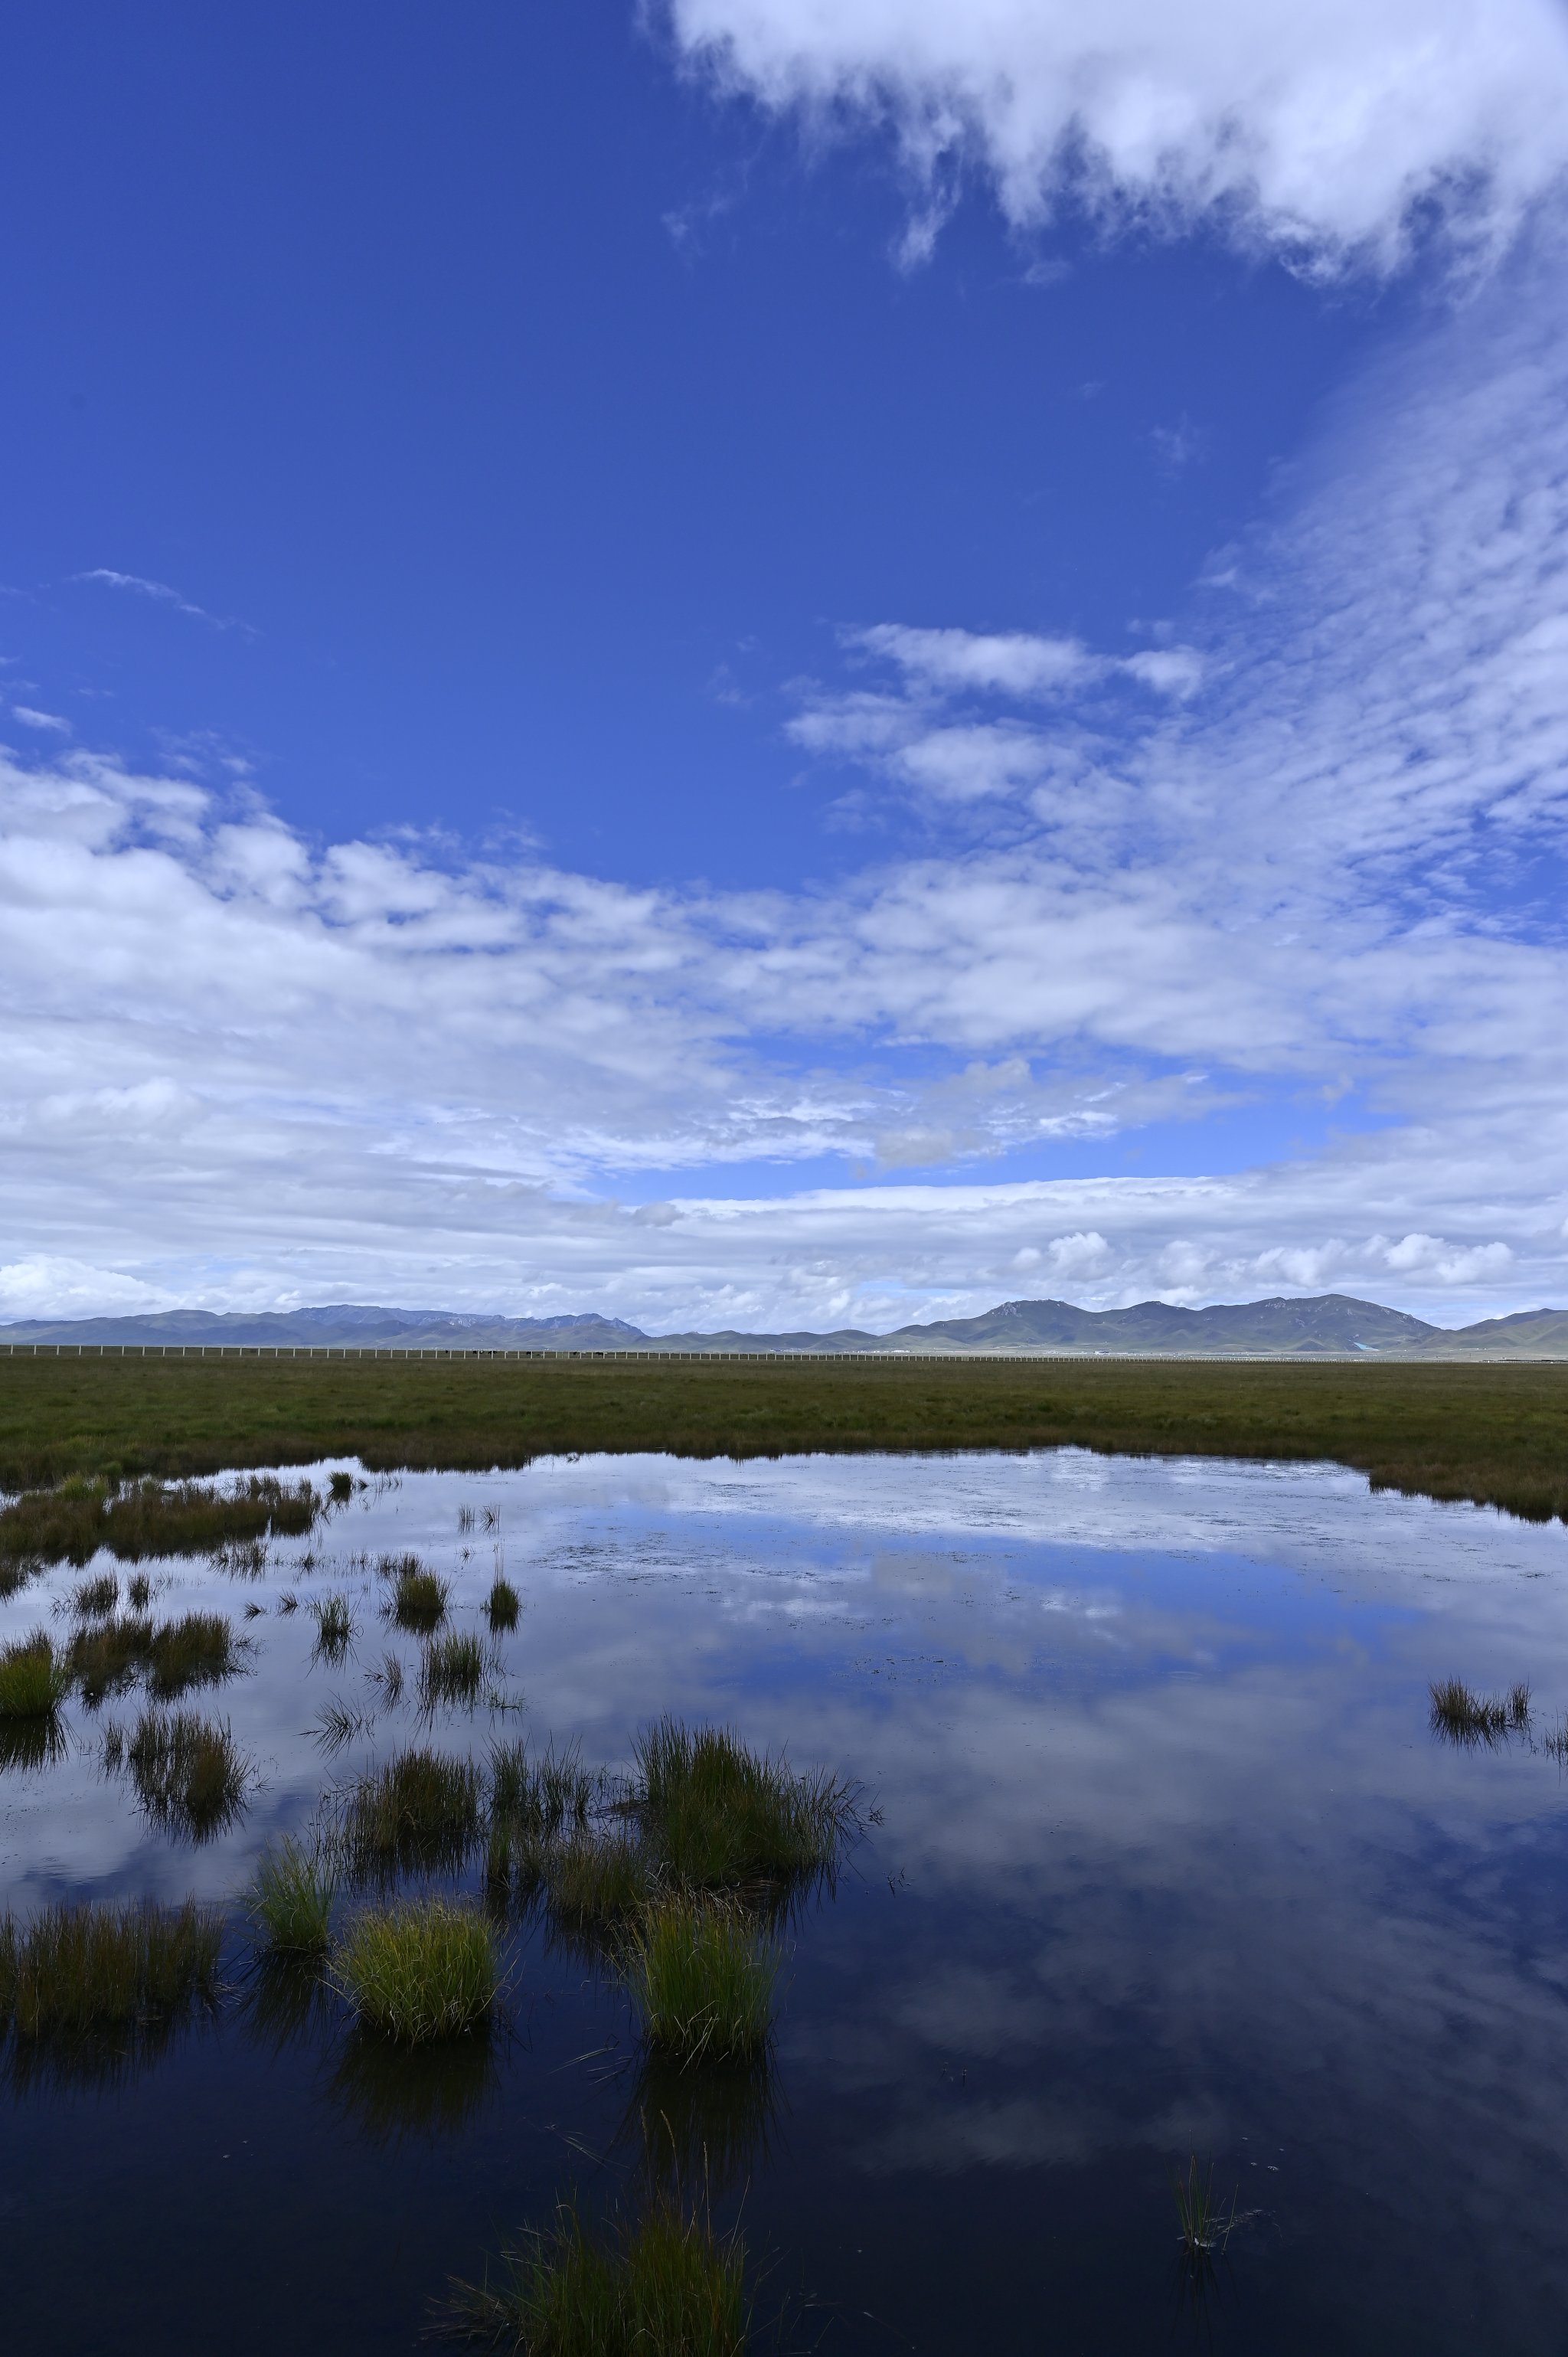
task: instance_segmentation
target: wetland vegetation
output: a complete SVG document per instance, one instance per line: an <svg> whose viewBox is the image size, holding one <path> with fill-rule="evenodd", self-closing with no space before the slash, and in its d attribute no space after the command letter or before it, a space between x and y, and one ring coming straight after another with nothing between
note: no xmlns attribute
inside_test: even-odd
<svg viewBox="0 0 1568 2357"><path fill-rule="evenodd" d="M0 1566L23 1560L64 1493L43 1485L142 1474L168 1480L352 1455L371 1469L519 1467L540 1456L605 1450L750 1458L809 1452L1027 1450L1072 1445L1104 1453L1337 1461L1368 1474L1374 1487L1495 1505L1531 1520L1568 1516L1568 1365L1310 1364L996 1360L917 1363L858 1359L732 1361L56 1358L0 1358L0 1484L41 1493L0 1515ZM73 1504L59 1529L96 1529L104 1509Z"/></svg>
<svg viewBox="0 0 1568 2357"><path fill-rule="evenodd" d="M477 1906L432 1894L396 1904L362 1910L354 1920L333 1957L338 1979L362 2022L394 2043L413 2046L469 2034L488 2018L501 1980L495 1930Z"/></svg>
<svg viewBox="0 0 1568 2357"><path fill-rule="evenodd" d="M550 2227L528 2233L502 2253L499 2266L478 2285L456 2283L445 2320L449 2333L530 2357L741 2357L751 2330L745 2244L737 2233L717 2237L707 2216L669 2199L652 2201L635 2222L616 2221L595 2233L574 2203L563 2204Z"/></svg>

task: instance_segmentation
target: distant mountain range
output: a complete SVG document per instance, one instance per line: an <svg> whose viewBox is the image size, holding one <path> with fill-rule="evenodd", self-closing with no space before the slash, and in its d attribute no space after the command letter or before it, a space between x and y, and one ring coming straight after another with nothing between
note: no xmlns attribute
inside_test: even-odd
<svg viewBox="0 0 1568 2357"><path fill-rule="evenodd" d="M1057 1300L1010 1301L977 1317L905 1326L883 1336L857 1329L769 1334L732 1331L652 1336L624 1321L590 1314L528 1319L344 1304L256 1315L180 1310L140 1316L0 1324L0 1343L207 1344L436 1349L729 1351L1143 1354L1396 1355L1400 1357L1568 1357L1568 1310L1529 1310L1451 1330L1349 1296L1330 1295L1305 1299L1278 1298L1190 1310L1154 1301L1099 1313Z"/></svg>

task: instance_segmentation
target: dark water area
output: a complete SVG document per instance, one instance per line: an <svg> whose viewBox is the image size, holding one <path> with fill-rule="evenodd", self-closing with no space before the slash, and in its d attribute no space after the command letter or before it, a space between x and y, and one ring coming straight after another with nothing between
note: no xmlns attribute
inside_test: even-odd
<svg viewBox="0 0 1568 2357"><path fill-rule="evenodd" d="M408 2057L361 2036L338 2001L258 1972L237 1910L218 2014L120 2058L0 2053L0 2247L7 2347L54 2352L413 2352L446 2289L575 2189L590 2212L633 2214L677 2146L705 2154L714 2217L741 2220L785 2347L849 2352L1421 2352L1568 2350L1568 1786L1544 1740L1568 1712L1568 1532L1389 1496L1335 1469L1093 1459L1070 1452L1020 1458L792 1460L763 1466L587 1458L496 1476L411 1476L366 1487L309 1541L279 1543L258 1577L197 1562L158 1566L155 1611L222 1610L252 1641L242 1674L189 1703L228 1718L258 1778L238 1824L198 1845L149 1823L102 1760L102 1731L139 1699L68 1705L63 1758L0 1770L0 1907L136 1893L236 1901L268 1836L306 1827L325 1791L414 1739L483 1760L493 1739L580 1740L585 1762L625 1769L637 1728L671 1710L860 1781L869 1820L836 1883L791 1924L774 2054L766 2074L648 2073L625 1994L535 1914L512 1924L508 2002L489 2040ZM417 1640L388 1627L375 1558L412 1549L454 1581L453 1627L477 1630L498 1561L523 1600L491 1683L507 1709L416 1711ZM1428 1727L1428 1684L1453 1674L1488 1693L1530 1681L1531 1728L1494 1745L1454 1746ZM1193 2153L1246 2218L1209 2271L1183 2267L1170 2179ZM85 1575L59 1571L0 1607L0 1636L70 1629L66 1600ZM359 1627L344 1661L314 1658L310 1598L344 1593ZM311 1730L333 1697L372 1716L336 1754ZM409 1673L396 1709L369 1679L390 1650Z"/></svg>

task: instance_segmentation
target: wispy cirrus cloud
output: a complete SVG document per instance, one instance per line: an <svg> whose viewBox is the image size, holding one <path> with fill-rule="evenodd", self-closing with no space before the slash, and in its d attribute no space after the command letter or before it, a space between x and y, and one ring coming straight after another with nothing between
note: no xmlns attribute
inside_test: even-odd
<svg viewBox="0 0 1568 2357"><path fill-rule="evenodd" d="M258 635L253 626L237 618L215 615L168 585L147 577L106 567L95 567L70 576L74 583L94 585L127 593L165 606L181 616L202 622L220 631L237 630L247 636Z"/></svg>

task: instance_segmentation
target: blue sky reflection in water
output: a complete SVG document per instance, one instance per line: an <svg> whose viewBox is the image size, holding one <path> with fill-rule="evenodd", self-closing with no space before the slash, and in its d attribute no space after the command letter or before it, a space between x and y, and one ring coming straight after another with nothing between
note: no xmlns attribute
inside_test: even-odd
<svg viewBox="0 0 1568 2357"><path fill-rule="evenodd" d="M503 1678L526 1712L439 1718L435 1741L481 1750L493 1732L580 1738L590 1760L622 1763L638 1724L669 1707L858 1776L881 1807L838 1890L794 1935L768 2117L744 2169L746 2229L828 2350L1126 2351L1201 2330L1221 2349L1307 2351L1560 2350L1565 2296L1568 1791L1539 1743L1455 1752L1427 1731L1427 1682L1454 1673L1493 1691L1530 1679L1538 1738L1568 1708L1568 1535L1471 1509L1380 1497L1337 1469L1119 1462L1067 1454L1032 1458L813 1460L745 1466L591 1458L492 1477L413 1476L361 1493L300 1570L291 1544L255 1584L174 1566L157 1609L260 1601L252 1671L216 1699L263 1777L242 1827L195 1850L150 1832L87 1755L0 1781L0 1876L22 1910L65 1891L231 1894L267 1832L305 1823L324 1783L413 1734L409 1703L325 1766L305 1730L331 1694L369 1701L366 1675L392 1642L359 1555L414 1547L456 1579L456 1625L476 1627L499 1547L525 1603ZM330 2014L295 2035L263 2029L239 1989L219 2018L108 2088L13 2087L0 2146L0 2238L18 2346L162 2351L220 2319L230 2351L414 2349L428 2299L571 2183L634 2199L636 2045L623 2001L532 1929L521 1939L510 2026L465 2079L384 2066ZM1196 2148L1258 2216L1236 2237L1202 2319L1181 2320L1169 2167ZM343 1586L361 1623L349 1662L310 1667L309 1596ZM4 1609L5 1634L49 1616L37 1587ZM458 1532L459 1505L499 1508L499 1531ZM79 1747L125 1704L70 1715Z"/></svg>

